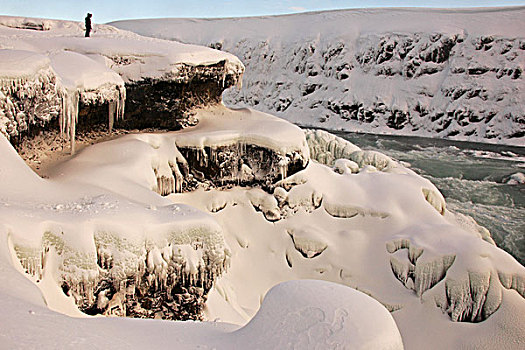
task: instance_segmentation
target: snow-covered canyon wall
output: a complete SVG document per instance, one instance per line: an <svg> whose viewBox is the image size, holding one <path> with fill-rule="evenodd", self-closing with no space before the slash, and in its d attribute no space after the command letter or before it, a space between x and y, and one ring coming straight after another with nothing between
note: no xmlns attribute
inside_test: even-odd
<svg viewBox="0 0 525 350"><path fill-rule="evenodd" d="M443 137L495 143L523 144L525 140L524 73L525 67L525 8L506 8L451 10L421 9L383 9L347 10L269 17L218 19L171 19L120 21L111 24L144 35L215 47L237 55L247 67L242 91L226 92L226 103L252 107L279 115L297 124L342 130Z"/></svg>

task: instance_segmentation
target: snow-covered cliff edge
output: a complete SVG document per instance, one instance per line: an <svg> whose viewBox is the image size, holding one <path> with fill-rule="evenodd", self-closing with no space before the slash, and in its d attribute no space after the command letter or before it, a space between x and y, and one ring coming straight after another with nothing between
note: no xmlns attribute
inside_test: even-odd
<svg viewBox="0 0 525 350"><path fill-rule="evenodd" d="M187 114L192 107L220 103L222 90L240 82L244 68L241 62L233 55L204 47L142 37L135 34L104 25L95 25L91 38L84 38L83 24L75 22L0 16L0 132L15 142L35 129L48 128L53 123L59 124L60 131L69 135L74 153L77 122L88 124L104 118L111 129L115 125L130 128L161 127L176 129L192 122ZM121 120L126 109L128 117L125 121Z"/></svg>
<svg viewBox="0 0 525 350"><path fill-rule="evenodd" d="M332 129L439 137L521 145L525 143L525 87L523 73L525 69L525 7L507 8L450 10L424 9L383 9L345 10L270 17L218 19L169 19L122 21L111 24L144 35L215 47L237 55L247 67L242 91L230 91L224 96L227 103L252 107L281 116L295 123Z"/></svg>

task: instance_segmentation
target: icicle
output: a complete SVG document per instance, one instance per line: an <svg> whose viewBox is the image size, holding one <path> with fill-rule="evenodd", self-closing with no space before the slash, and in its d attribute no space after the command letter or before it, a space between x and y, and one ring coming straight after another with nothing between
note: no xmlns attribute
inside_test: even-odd
<svg viewBox="0 0 525 350"><path fill-rule="evenodd" d="M243 79L243 74L245 73L241 73L237 79L236 84L235 83L236 88L240 91L242 89Z"/></svg>
<svg viewBox="0 0 525 350"><path fill-rule="evenodd" d="M116 99L117 105L117 117L116 115L117 120L123 119L124 118L124 114L126 95L126 91L124 86L120 87L117 87L119 95L117 101Z"/></svg>
<svg viewBox="0 0 525 350"><path fill-rule="evenodd" d="M78 120L78 110L79 96L78 92L75 92L73 97L72 106L70 106L71 110L70 108L68 119L70 120L70 141L71 155L75 154L75 147L76 149L75 141L76 127L76 123Z"/></svg>
<svg viewBox="0 0 525 350"><path fill-rule="evenodd" d="M118 100L115 101L110 101L108 104L108 108L109 120L108 125L109 123L109 132L113 132L112 131L114 125L116 108L118 111Z"/></svg>

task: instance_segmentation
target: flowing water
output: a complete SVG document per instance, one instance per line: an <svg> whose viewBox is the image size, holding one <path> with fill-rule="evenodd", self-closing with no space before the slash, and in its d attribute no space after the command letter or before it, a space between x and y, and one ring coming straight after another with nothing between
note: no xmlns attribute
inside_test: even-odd
<svg viewBox="0 0 525 350"><path fill-rule="evenodd" d="M497 245L511 254L523 265L525 265L525 184L508 184L510 176L517 173L525 173L525 147L517 147L414 137L376 135L331 131L333 133L350 141L363 149L376 150L405 163L412 169L435 184L446 198L448 209L468 215L490 231Z"/></svg>

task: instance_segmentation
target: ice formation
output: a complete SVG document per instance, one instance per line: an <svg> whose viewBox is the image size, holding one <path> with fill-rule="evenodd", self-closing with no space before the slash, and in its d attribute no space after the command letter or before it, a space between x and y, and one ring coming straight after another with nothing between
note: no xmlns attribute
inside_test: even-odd
<svg viewBox="0 0 525 350"><path fill-rule="evenodd" d="M2 87L1 104L2 133L9 138L20 137L21 134L30 132L33 125L41 128L52 122L53 119L58 119L60 132L66 133L70 140L72 154L75 149L75 131L78 120L79 104L109 104L108 121L111 128L115 119L121 118L124 112L125 90L124 83L117 74L104 67L97 66L94 61L82 55L66 52L46 56L34 52L18 50L5 50L1 52ZM97 78L92 78L89 74L96 74ZM86 70L77 70L83 66Z"/></svg>
<svg viewBox="0 0 525 350"><path fill-rule="evenodd" d="M446 293L446 304L442 305L450 316L453 321L479 322L485 320L499 308L502 300L501 288L497 280L496 276L489 272L479 273L481 272L469 272L468 277L458 281L448 277L445 283Z"/></svg>
<svg viewBox="0 0 525 350"><path fill-rule="evenodd" d="M419 297L427 290L431 288L439 282L445 277L447 271L453 264L455 259L455 255L445 255L431 260L427 258L425 262L418 260L424 252L424 249L420 248L411 244L409 240L405 239L387 243L387 249L389 253L393 254L402 249L408 249L408 262L401 261L393 255L390 259L392 270L397 279L404 284L406 288L413 289Z"/></svg>
<svg viewBox="0 0 525 350"><path fill-rule="evenodd" d="M326 250L328 246L326 242L324 242L323 235L324 232L320 228L308 227L306 228L299 228L288 231L293 241L295 247L304 257L309 259L314 258L318 256Z"/></svg>
<svg viewBox="0 0 525 350"><path fill-rule="evenodd" d="M9 137L15 137L29 128L31 124L42 124L49 121L60 113L60 108L64 91L57 81L57 77L50 67L50 62L48 57L33 52L8 50L0 50L0 76L1 80L0 89L0 132ZM18 61L22 64L13 64Z"/></svg>
<svg viewBox="0 0 525 350"><path fill-rule="evenodd" d="M207 294L215 280L225 271L229 263L229 251L225 243L220 228L209 223L188 224L180 220L173 222L159 223L158 227L153 226L145 228L152 233L133 239L125 229L104 225L94 228L94 232L84 232L91 235L91 244L79 249L74 241L79 232L71 228L65 230L66 224L58 222L48 227L42 235L40 247L27 245L16 230L12 235L13 249L24 270L38 282L50 277L60 285L65 295L72 297L80 310L88 314L99 314L148 318L179 319L200 319ZM157 209L161 212L177 212L184 213L185 209L175 205ZM65 213L71 210L64 206ZM97 212L86 215L92 217ZM85 227L86 223L81 223L80 227ZM53 264L57 266L54 272Z"/></svg>
<svg viewBox="0 0 525 350"><path fill-rule="evenodd" d="M334 171L340 174L347 174L358 173L361 171L373 171L378 170L384 172L401 173L411 173L411 171L389 157L379 152L373 151L362 150L350 142L323 130L306 129L305 133L309 148L311 158L323 164L335 167ZM336 217L352 217L358 214L364 215L369 214L384 217L388 216L388 213L371 212L367 209L345 205L332 205L328 200L324 206L328 213ZM431 205L442 215L445 215L446 203L444 198L437 188L429 182L430 187L425 187L421 189L423 195L425 199Z"/></svg>

